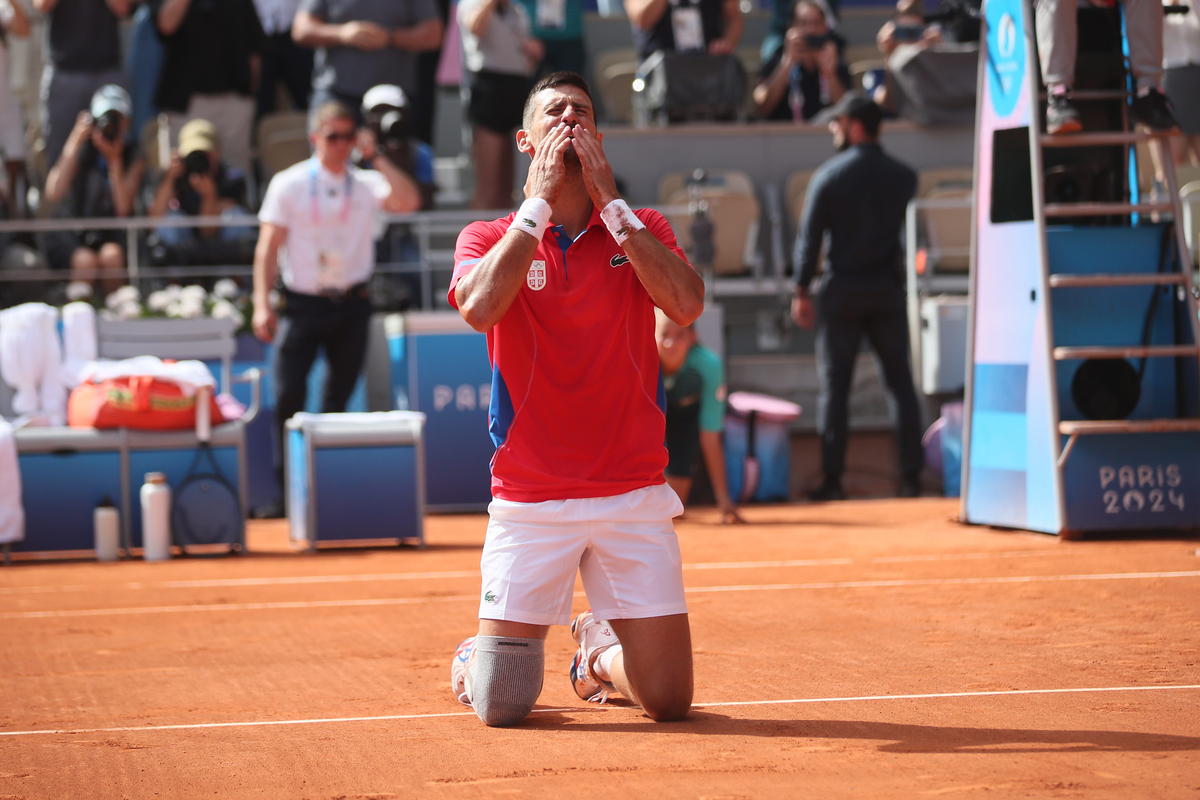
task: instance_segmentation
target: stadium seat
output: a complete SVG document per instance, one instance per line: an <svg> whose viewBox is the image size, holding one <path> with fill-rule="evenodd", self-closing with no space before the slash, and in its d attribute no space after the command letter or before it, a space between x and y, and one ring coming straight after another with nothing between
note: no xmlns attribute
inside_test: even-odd
<svg viewBox="0 0 1200 800"><path fill-rule="evenodd" d="M636 63L632 61L612 64L605 69L599 80L599 90L607 122L629 124L632 120L632 99L633 93L632 84L636 71Z"/></svg>
<svg viewBox="0 0 1200 800"><path fill-rule="evenodd" d="M925 237L928 255L933 265L940 271L965 272L969 267L971 224L971 212L968 206L960 208L928 208L923 210L920 217L924 222ZM945 185L933 188L924 196L928 199L970 198L971 189L969 184L965 186Z"/></svg>
<svg viewBox="0 0 1200 800"><path fill-rule="evenodd" d="M971 166L963 167L937 168L920 171L916 197L927 197L932 190L944 187L965 188L969 190L973 183L973 171Z"/></svg>
<svg viewBox="0 0 1200 800"><path fill-rule="evenodd" d="M745 272L749 264L753 263L758 240L760 210L758 201L753 194L707 189L703 195L708 204L710 216L714 227L714 253L713 272L718 275L738 275ZM667 215L681 247L691 256L693 251L690 231L691 219L687 213ZM682 188L668 198L667 205L687 205L689 200L688 189Z"/></svg>
<svg viewBox="0 0 1200 800"><path fill-rule="evenodd" d="M307 115L303 112L285 111L266 115L259 121L257 131L258 155L263 168L264 181L282 170L308 158L311 153L308 137Z"/></svg>
<svg viewBox="0 0 1200 800"><path fill-rule="evenodd" d="M789 222L798 230L800 216L806 196L807 187L813 173L810 169L791 173L785 185L784 200L786 207Z"/></svg>
<svg viewBox="0 0 1200 800"><path fill-rule="evenodd" d="M747 173L734 170L706 169L706 189L727 193L745 194L753 197L755 192L752 180ZM659 203L668 204L679 191L687 189L687 182L694 170L670 172L660 178L657 194Z"/></svg>

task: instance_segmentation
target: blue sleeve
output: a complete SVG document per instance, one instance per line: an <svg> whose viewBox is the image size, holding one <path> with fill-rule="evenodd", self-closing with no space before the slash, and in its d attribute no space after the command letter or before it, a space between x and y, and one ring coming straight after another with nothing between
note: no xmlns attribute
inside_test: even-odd
<svg viewBox="0 0 1200 800"><path fill-rule="evenodd" d="M434 178L434 151L429 145L422 142L418 147L414 165L415 172L414 179L421 184L432 185L435 183Z"/></svg>

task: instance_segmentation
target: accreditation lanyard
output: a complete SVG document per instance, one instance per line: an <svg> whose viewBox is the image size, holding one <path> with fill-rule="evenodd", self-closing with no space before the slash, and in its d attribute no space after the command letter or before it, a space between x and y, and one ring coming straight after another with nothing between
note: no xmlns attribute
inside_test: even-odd
<svg viewBox="0 0 1200 800"><path fill-rule="evenodd" d="M310 161L309 167L310 183L310 202L313 226L319 228L321 225L318 203L319 192L318 177L319 167L315 158ZM339 225L344 228L347 223L351 206L353 181L349 166L346 165L345 183L342 208L339 217Z"/></svg>
<svg viewBox="0 0 1200 800"><path fill-rule="evenodd" d="M346 269L342 251L346 244L346 228L351 207L353 180L348 164L346 170L343 202L337 227L332 231L326 230L321 221L319 211L319 198L318 163L315 158L310 161L310 201L313 227L317 242L317 284L321 291L339 291L345 289Z"/></svg>

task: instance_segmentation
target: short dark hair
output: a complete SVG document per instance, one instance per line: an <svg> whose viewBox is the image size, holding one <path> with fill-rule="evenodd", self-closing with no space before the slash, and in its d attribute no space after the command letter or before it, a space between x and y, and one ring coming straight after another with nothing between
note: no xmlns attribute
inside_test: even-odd
<svg viewBox="0 0 1200 800"><path fill-rule="evenodd" d="M882 118L882 110L875 102L859 93L847 92L838 102L820 112L822 119L830 120L844 116L852 120L857 120L862 124L865 134L873 139L878 137Z"/></svg>
<svg viewBox="0 0 1200 800"><path fill-rule="evenodd" d="M523 110L522 127L527 130L531 125L533 117L535 98L544 90L563 85L570 85L579 88L588 96L589 100L593 100L589 85L583 77L577 73L570 71L557 71L549 74L537 81L529 93Z"/></svg>

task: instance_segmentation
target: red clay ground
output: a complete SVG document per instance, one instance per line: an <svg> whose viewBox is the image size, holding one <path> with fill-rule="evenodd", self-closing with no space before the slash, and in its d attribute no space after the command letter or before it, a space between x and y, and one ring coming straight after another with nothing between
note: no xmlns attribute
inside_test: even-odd
<svg viewBox="0 0 1200 800"><path fill-rule="evenodd" d="M591 707L575 698L565 673L573 645L565 629L552 630L540 709L519 729L489 730L449 696L448 663L457 641L474 630L483 516L430 517L427 551L376 548L292 554L278 522L253 527L248 557L145 563L19 563L0 573L0 798L246 797L305 798L649 796L702 798L950 796L1200 797L1200 562L1197 539L1066 542L1047 536L957 525L953 501L926 500L751 508L748 527L719 527L704 511L680 524L696 652L696 709L687 722L656 725L628 706Z"/></svg>

